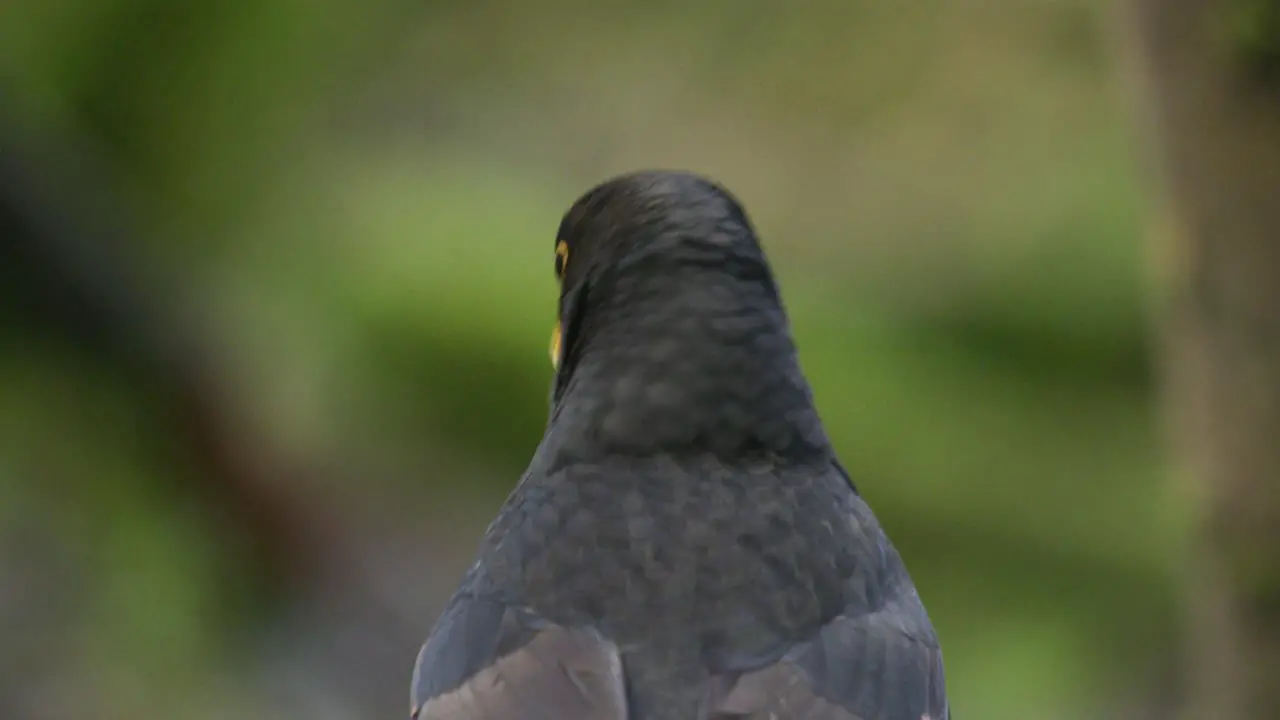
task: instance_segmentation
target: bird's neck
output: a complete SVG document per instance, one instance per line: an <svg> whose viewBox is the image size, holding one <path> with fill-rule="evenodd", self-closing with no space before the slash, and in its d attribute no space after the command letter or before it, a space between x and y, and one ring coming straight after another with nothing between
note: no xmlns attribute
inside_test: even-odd
<svg viewBox="0 0 1280 720"><path fill-rule="evenodd" d="M728 462L805 462L829 459L830 446L813 404L811 390L799 366L787 320L771 282L714 275L708 278L703 272L696 283L667 275L649 285L639 281L610 288L607 298L593 298L590 314L583 318L544 440L569 456L712 454Z"/></svg>

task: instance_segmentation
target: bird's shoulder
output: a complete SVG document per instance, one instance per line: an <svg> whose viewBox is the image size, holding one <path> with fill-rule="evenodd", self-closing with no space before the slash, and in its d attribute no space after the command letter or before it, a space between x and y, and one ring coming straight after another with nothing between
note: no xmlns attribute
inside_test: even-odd
<svg viewBox="0 0 1280 720"><path fill-rule="evenodd" d="M810 636L790 645L775 661L745 669L735 667L716 675L711 685L710 716L717 718L778 718L820 720L949 720L942 655L937 636L915 588L891 546L887 547L886 581L869 593L856 591L845 608Z"/></svg>
<svg viewBox="0 0 1280 720"><path fill-rule="evenodd" d="M547 621L528 608L506 603L498 598L463 590L454 596L418 656L411 685L411 716L417 720L508 720L512 718L581 718L585 720L627 720L627 705L622 665L617 646L590 628L566 626Z"/></svg>
<svg viewBox="0 0 1280 720"><path fill-rule="evenodd" d="M824 523L836 523L835 530L809 525L805 532L844 549L814 553L832 563L849 563L835 575L841 579L840 606L815 629L771 646L764 662L752 662L745 656L732 657L713 668L707 704L710 718L764 718L826 720L947 720L949 716L941 651L936 632L903 561L866 501L854 491L825 497L818 492L819 503L829 501L836 511L825 515L814 508L806 508ZM833 466L837 477L852 490L847 473L837 462Z"/></svg>

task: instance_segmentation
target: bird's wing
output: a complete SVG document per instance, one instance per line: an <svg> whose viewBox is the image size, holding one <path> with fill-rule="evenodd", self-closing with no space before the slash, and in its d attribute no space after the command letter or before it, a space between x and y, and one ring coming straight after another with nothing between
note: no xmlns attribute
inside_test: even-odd
<svg viewBox="0 0 1280 720"><path fill-rule="evenodd" d="M731 678L725 677L713 699L711 717L720 720L736 719L809 720L949 720L941 650L913 592L908 603L891 603L875 613L840 616L822 629L817 637L796 647L776 663Z"/></svg>
<svg viewBox="0 0 1280 720"><path fill-rule="evenodd" d="M412 716L418 720L539 720L627 720L627 710L622 668L617 648L593 630L553 625L530 614L489 599L455 598L419 654L412 681Z"/></svg>

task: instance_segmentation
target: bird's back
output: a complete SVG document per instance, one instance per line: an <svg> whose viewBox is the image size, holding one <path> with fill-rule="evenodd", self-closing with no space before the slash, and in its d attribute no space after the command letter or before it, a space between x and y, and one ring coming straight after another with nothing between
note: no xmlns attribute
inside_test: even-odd
<svg viewBox="0 0 1280 720"><path fill-rule="evenodd" d="M745 671L774 661L853 604L875 608L910 585L876 521L837 466L787 468L764 463L734 468L713 457L695 458L615 458L603 463L571 465L543 473L535 466L495 519L481 554L482 577L476 577L471 591L494 593L557 624L594 627L621 649L633 718L692 718L708 703L715 675Z"/></svg>

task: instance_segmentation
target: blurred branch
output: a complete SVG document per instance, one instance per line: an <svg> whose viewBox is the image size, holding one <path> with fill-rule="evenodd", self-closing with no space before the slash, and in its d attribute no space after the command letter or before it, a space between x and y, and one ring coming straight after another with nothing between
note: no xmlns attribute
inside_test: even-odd
<svg viewBox="0 0 1280 720"><path fill-rule="evenodd" d="M1247 2L1258 8L1274 0L1130 0L1129 28L1136 43L1137 77L1146 102L1145 116L1151 125L1167 217L1160 250L1168 259L1164 323L1166 392L1179 460L1193 485L1198 514L1189 574L1191 707L1194 716L1224 720L1261 720L1274 717L1280 694L1280 444L1280 200L1280 97L1248 58L1260 58L1257 46L1242 54L1221 31L1223 22ZM1267 28L1253 40L1270 36Z"/></svg>
<svg viewBox="0 0 1280 720"><path fill-rule="evenodd" d="M214 349L189 317L183 317L155 278L148 276L129 252L128 232L108 191L109 181L87 168L86 156L64 137L54 144L27 131L0 95L0 309L18 321L15 330L65 344L96 364L104 364L158 402L164 416L154 426L174 433L201 473L164 475L164 480L181 481L178 497L196 496L213 517L229 526L257 564L259 587L274 591L284 590L305 579L313 564L311 539L296 499L284 493L294 468L248 420L247 413L226 390Z"/></svg>

